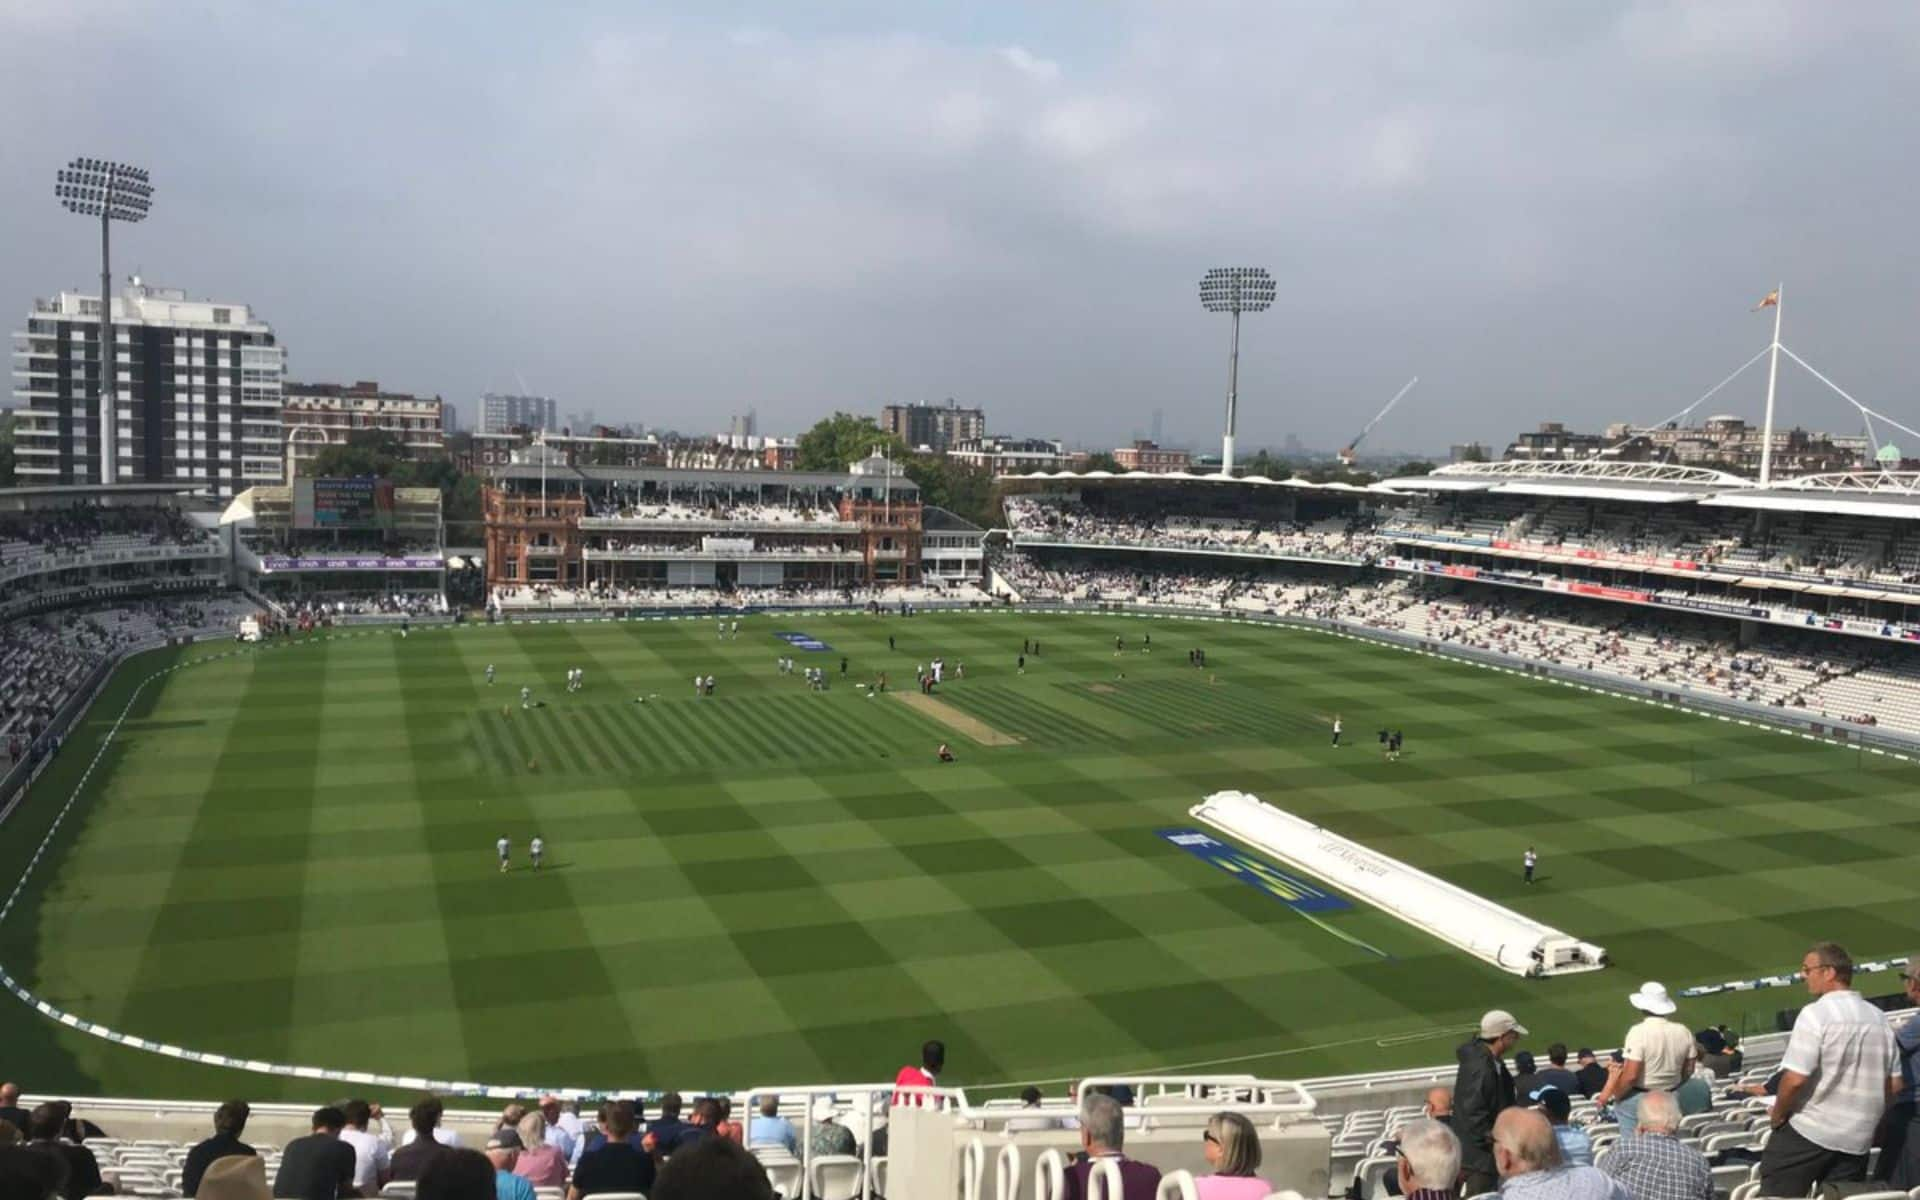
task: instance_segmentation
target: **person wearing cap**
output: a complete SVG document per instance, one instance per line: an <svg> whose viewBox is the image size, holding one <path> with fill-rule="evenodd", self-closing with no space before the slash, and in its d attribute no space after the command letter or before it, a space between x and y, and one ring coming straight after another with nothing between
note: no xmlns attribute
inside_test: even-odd
<svg viewBox="0 0 1920 1200"><path fill-rule="evenodd" d="M1571 1165L1594 1165L1593 1144L1586 1131L1570 1124L1571 1097L1555 1085L1546 1085L1530 1092L1529 1097L1552 1124L1562 1161Z"/></svg>
<svg viewBox="0 0 1920 1200"><path fill-rule="evenodd" d="M814 1100L811 1110L812 1130L809 1140L809 1154L816 1159L829 1155L858 1155L856 1140L850 1128L836 1120L835 1102L828 1096L821 1096Z"/></svg>
<svg viewBox="0 0 1920 1200"><path fill-rule="evenodd" d="M1649 980L1628 997L1629 1003L1646 1017L1628 1029L1622 1047L1623 1065L1610 1078L1595 1101L1602 1107L1615 1103L1620 1124L1631 1127L1639 1094L1650 1091L1673 1091L1692 1074L1698 1060L1698 1050L1691 1032L1683 1025L1668 1018L1678 1009L1664 985Z"/></svg>
<svg viewBox="0 0 1920 1200"><path fill-rule="evenodd" d="M1599 1169L1619 1182L1635 1200L1714 1200L1715 1190L1711 1167L1699 1149L1680 1140L1679 1133L1682 1115L1674 1096L1663 1092L1646 1092L1638 1106L1635 1130L1626 1132L1603 1160Z"/></svg>
<svg viewBox="0 0 1920 1200"><path fill-rule="evenodd" d="M1894 1186L1908 1191L1920 1186L1920 1140L1912 1126L1920 1119L1920 1054L1920 1014L1903 1023L1895 1033L1903 1086L1882 1123L1882 1150L1874 1178L1892 1180ZM1901 977L1903 989L1910 1004L1920 1006L1920 955L1908 958Z"/></svg>
<svg viewBox="0 0 1920 1200"><path fill-rule="evenodd" d="M192 1194L200 1200L269 1200L271 1194L267 1181L264 1161L256 1155L228 1155L211 1161L196 1181L197 1190Z"/></svg>
<svg viewBox="0 0 1920 1200"><path fill-rule="evenodd" d="M513 1172L524 1144L515 1127L504 1126L495 1130L486 1143L485 1153L493 1168L496 1200L536 1200L534 1185L526 1178Z"/></svg>
<svg viewBox="0 0 1920 1200"><path fill-rule="evenodd" d="M1484 1013L1476 1036L1457 1049L1458 1066L1453 1089L1453 1114L1451 1125L1462 1143L1463 1196L1474 1196L1494 1190L1498 1182L1493 1144L1494 1124L1502 1110L1514 1105L1516 1092L1504 1057L1528 1031L1503 1009Z"/></svg>
<svg viewBox="0 0 1920 1200"><path fill-rule="evenodd" d="M1804 1196L1816 1184L1864 1181L1874 1132L1888 1103L1904 1087L1894 1036L1882 1012L1851 988L1855 964L1845 949L1834 942L1819 942L1802 955L1801 971L1813 1000L1799 1011L1783 1057L1779 1090L1768 1117L1773 1127L1762 1153L1759 1174L1763 1196Z"/></svg>
<svg viewBox="0 0 1920 1200"><path fill-rule="evenodd" d="M1595 1096L1605 1087L1609 1073L1606 1067L1598 1061L1595 1051L1588 1047L1582 1047L1577 1052L1575 1077L1578 1082L1578 1094L1589 1098Z"/></svg>

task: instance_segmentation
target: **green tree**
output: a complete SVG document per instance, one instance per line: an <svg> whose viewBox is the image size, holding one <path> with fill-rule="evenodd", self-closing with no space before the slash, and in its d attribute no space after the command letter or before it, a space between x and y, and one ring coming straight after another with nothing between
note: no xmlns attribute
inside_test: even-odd
<svg viewBox="0 0 1920 1200"><path fill-rule="evenodd" d="M11 410L0 414L0 488L10 488L16 486L14 464L14 437L15 415Z"/></svg>
<svg viewBox="0 0 1920 1200"><path fill-rule="evenodd" d="M1484 447L1476 442L1468 444L1462 456L1462 462L1487 462L1487 455Z"/></svg>
<svg viewBox="0 0 1920 1200"><path fill-rule="evenodd" d="M327 445L317 454L307 472L310 477L335 478L366 476L395 477L396 468L404 461L405 449L402 443L390 432L374 430L357 430L349 433L346 442Z"/></svg>
<svg viewBox="0 0 1920 1200"><path fill-rule="evenodd" d="M1429 475L1435 468L1435 464L1431 462L1415 460L1404 463L1394 469L1390 476L1394 478Z"/></svg>
<svg viewBox="0 0 1920 1200"><path fill-rule="evenodd" d="M1122 468L1112 454L1107 452L1095 452L1088 456L1082 469L1084 471L1105 471L1117 473L1121 472Z"/></svg>
<svg viewBox="0 0 1920 1200"><path fill-rule="evenodd" d="M871 417L836 411L832 416L818 422L798 439L796 451L796 468L805 471L844 471L852 463L866 457L877 448L890 446L896 458L906 458L907 448L899 439L883 431Z"/></svg>
<svg viewBox="0 0 1920 1200"><path fill-rule="evenodd" d="M996 523L994 516L993 477L986 468L973 467L942 455L913 455L905 461L906 474L919 486L922 503L944 508L970 521L989 526Z"/></svg>
<svg viewBox="0 0 1920 1200"><path fill-rule="evenodd" d="M1262 476L1278 480L1289 478L1294 473L1284 460L1274 456L1269 450L1262 448L1246 464L1243 474Z"/></svg>

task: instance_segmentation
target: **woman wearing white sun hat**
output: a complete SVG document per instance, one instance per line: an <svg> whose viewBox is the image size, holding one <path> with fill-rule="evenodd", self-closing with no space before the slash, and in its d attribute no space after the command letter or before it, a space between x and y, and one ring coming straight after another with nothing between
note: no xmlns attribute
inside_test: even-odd
<svg viewBox="0 0 1920 1200"><path fill-rule="evenodd" d="M1673 1091L1692 1074L1698 1062L1698 1047L1691 1032L1683 1024L1668 1019L1678 1008L1663 984L1649 980L1627 998L1631 1005L1647 1015L1628 1029L1621 1048L1625 1062L1612 1074L1597 1101L1603 1106L1612 1101L1623 1127L1635 1119L1639 1095L1648 1091Z"/></svg>

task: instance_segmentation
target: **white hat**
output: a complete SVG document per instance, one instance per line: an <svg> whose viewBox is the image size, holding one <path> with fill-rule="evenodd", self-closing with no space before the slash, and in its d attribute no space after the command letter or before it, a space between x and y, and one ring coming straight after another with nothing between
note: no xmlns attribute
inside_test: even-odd
<svg viewBox="0 0 1920 1200"><path fill-rule="evenodd" d="M1525 1037L1529 1031L1517 1022L1511 1013L1501 1010L1491 1010L1482 1016L1479 1037L1484 1040L1491 1040L1511 1032Z"/></svg>
<svg viewBox="0 0 1920 1200"><path fill-rule="evenodd" d="M1628 996L1629 1002L1635 1007L1650 1014L1663 1016L1672 1014L1677 1010L1677 1006L1663 984L1651 980L1642 984L1640 990Z"/></svg>
<svg viewBox="0 0 1920 1200"><path fill-rule="evenodd" d="M820 1096L815 1099L812 1106L811 1115L814 1122L825 1122L831 1120L835 1114L835 1103L831 1096Z"/></svg>

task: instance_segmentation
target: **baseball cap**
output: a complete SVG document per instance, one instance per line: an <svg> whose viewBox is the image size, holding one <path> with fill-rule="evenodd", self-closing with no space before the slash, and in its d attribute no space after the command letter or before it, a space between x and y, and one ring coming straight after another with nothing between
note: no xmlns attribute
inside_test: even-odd
<svg viewBox="0 0 1920 1200"><path fill-rule="evenodd" d="M517 1150L525 1148L517 1130L511 1128L503 1128L494 1131L486 1144L486 1148L490 1150Z"/></svg>
<svg viewBox="0 0 1920 1200"><path fill-rule="evenodd" d="M1529 1093L1531 1098L1537 1102L1539 1107L1551 1117L1557 1119L1565 1119L1571 1115L1571 1100L1560 1088L1550 1085Z"/></svg>
<svg viewBox="0 0 1920 1200"><path fill-rule="evenodd" d="M1501 1010L1491 1010L1484 1014L1480 1022L1479 1037L1483 1039L1492 1039L1511 1032L1526 1036L1529 1031L1517 1022L1511 1013Z"/></svg>

